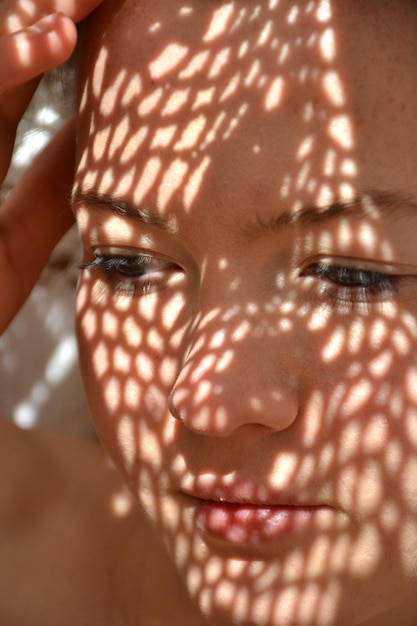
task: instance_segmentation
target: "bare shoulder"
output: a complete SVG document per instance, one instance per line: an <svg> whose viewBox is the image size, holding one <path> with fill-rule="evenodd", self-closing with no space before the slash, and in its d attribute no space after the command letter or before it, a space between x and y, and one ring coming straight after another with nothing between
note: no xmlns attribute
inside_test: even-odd
<svg viewBox="0 0 417 626"><path fill-rule="evenodd" d="M0 422L0 551L2 566L0 570L0 623L17 624L29 623L33 625L72 624L111 623L107 617L112 600L108 592L119 575L119 561L143 522L121 480L99 444L49 433L21 430L9 423ZM133 542L140 551L140 544Z"/></svg>
<svg viewBox="0 0 417 626"><path fill-rule="evenodd" d="M0 618L0 624L19 626L29 623L33 626L63 626L99 624L103 626L198 626L202 619L190 602L170 560L100 445L94 442L34 431L24 431L0 420Z"/></svg>

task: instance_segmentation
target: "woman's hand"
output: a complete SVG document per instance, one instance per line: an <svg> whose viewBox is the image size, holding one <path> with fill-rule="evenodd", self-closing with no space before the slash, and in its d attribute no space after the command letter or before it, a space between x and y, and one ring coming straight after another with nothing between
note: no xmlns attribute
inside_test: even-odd
<svg viewBox="0 0 417 626"><path fill-rule="evenodd" d="M74 158L74 142L73 123L68 123L27 170L10 196L0 210L0 332L3 332L26 298L55 245L71 224L72 217L68 207L68 198L72 181ZM74 49L77 36L75 24L100 4L101 0L0 0L0 185L4 180L10 164L17 126L32 97L42 74L66 61Z"/></svg>

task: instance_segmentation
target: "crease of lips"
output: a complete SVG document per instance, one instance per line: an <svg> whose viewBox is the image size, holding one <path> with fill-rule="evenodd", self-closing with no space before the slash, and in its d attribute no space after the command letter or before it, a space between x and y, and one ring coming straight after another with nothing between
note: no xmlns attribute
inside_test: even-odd
<svg viewBox="0 0 417 626"><path fill-rule="evenodd" d="M197 504L195 518L198 527L203 531L215 537L234 543L239 543L255 545L274 541L289 531L301 529L311 523L316 513L324 508L319 506L302 506L280 505L275 506L225 502L210 500L199 500Z"/></svg>

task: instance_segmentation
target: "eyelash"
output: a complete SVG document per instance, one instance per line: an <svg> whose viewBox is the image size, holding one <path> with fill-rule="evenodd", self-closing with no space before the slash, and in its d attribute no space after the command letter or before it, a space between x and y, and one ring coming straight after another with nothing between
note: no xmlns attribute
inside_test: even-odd
<svg viewBox="0 0 417 626"><path fill-rule="evenodd" d="M301 276L310 277L317 277L319 281L320 296L331 306L343 305L352 310L359 305L369 305L375 302L391 301L398 292L400 281L407 277L382 273L364 269L327 263L319 262L311 265L301 272Z"/></svg>
<svg viewBox="0 0 417 626"><path fill-rule="evenodd" d="M88 270L99 271L105 279L111 286L115 294L119 296L127 296L133 298L137 296L146 295L161 288L166 278L162 276L162 272L179 270L179 267L173 263L163 259L159 259L152 256L139 254L134 256L118 255L104 255L96 254L95 259L80 266L80 270Z"/></svg>
<svg viewBox="0 0 417 626"><path fill-rule="evenodd" d="M317 293L320 299L324 301L326 305L333 307L341 307L350 312L357 307L369 307L372 303L391 302L399 290L400 282L410 277L394 275L341 265L321 262L317 262L310 265L301 272L300 277L310 277L318 279ZM168 271L182 271L177 265L167 260L156 258L150 255L138 254L134 256L97 254L93 260L80 266L80 270L88 270L99 271L112 288L116 296L132 297L142 296L158 290L166 283L167 277L162 274Z"/></svg>

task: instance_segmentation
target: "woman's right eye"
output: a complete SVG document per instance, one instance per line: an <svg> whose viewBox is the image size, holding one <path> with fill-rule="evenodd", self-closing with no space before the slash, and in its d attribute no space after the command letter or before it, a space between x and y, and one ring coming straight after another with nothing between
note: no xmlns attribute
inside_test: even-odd
<svg viewBox="0 0 417 626"><path fill-rule="evenodd" d="M93 260L82 265L79 269L97 271L105 281L109 283L117 295L133 297L147 294L160 289L165 285L174 272L182 272L181 268L176 264L165 259L144 254L132 255L124 255L102 254L96 252Z"/></svg>

